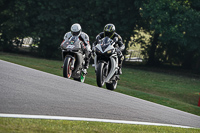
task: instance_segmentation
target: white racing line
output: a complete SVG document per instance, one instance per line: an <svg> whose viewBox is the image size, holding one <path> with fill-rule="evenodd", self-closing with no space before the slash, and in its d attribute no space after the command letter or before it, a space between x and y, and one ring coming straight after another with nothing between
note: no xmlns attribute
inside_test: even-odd
<svg viewBox="0 0 200 133"><path fill-rule="evenodd" d="M167 124L155 123L145 122L131 121L119 120L103 119L89 118L73 117L54 116L42 115L32 115L16 114L1 114L0 112L0 117L14 118L18 118L35 119L43 119L60 120L64 120L79 121L83 121L100 122L115 123L128 124L143 125L160 126L167 126L172 127L189 128L193 128L193 127L177 125Z"/></svg>

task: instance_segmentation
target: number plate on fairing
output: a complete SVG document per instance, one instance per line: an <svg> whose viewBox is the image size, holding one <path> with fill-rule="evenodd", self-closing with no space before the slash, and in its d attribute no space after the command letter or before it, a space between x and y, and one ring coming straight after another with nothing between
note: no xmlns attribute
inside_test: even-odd
<svg viewBox="0 0 200 133"><path fill-rule="evenodd" d="M72 49L76 46L73 45L68 45L66 48Z"/></svg>

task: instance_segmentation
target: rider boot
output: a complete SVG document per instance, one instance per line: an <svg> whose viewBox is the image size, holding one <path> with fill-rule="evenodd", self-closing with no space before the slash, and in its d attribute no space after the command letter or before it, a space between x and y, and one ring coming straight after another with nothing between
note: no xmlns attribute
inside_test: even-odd
<svg viewBox="0 0 200 133"><path fill-rule="evenodd" d="M118 61L118 65L119 69L118 70L118 74L121 75L122 73L122 64L124 57L121 51L117 49Z"/></svg>
<svg viewBox="0 0 200 133"><path fill-rule="evenodd" d="M84 68L87 69L89 68L89 64L91 56L91 52L87 51L85 59L85 63Z"/></svg>
<svg viewBox="0 0 200 133"><path fill-rule="evenodd" d="M87 72L87 69L83 69L82 71L86 76Z"/></svg>
<svg viewBox="0 0 200 133"><path fill-rule="evenodd" d="M122 73L122 68L123 56L122 56L118 58L119 60L119 62L118 67L119 65L118 74L121 75Z"/></svg>
<svg viewBox="0 0 200 133"><path fill-rule="evenodd" d="M85 59L84 69L88 69L89 67L89 59Z"/></svg>
<svg viewBox="0 0 200 133"><path fill-rule="evenodd" d="M117 65L119 66L118 72L120 76L122 74L122 70L121 67L122 69L122 64Z"/></svg>
<svg viewBox="0 0 200 133"><path fill-rule="evenodd" d="M83 67L84 69L83 68L83 72L86 76L87 73L87 69L89 68L89 58L85 58L85 63Z"/></svg>

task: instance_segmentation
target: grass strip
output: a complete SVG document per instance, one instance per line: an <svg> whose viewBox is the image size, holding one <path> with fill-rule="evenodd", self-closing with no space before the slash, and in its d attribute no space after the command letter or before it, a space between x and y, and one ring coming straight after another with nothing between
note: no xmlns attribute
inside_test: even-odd
<svg viewBox="0 0 200 133"><path fill-rule="evenodd" d="M200 129L188 128L169 127L161 126L152 126L140 125L122 124L110 123L96 122L76 121L56 120L36 119L31 119L11 118L0 118L0 132L5 133L17 132L18 133L67 133L97 133L128 133L132 132L137 133L156 133L160 132L169 133L199 133Z"/></svg>

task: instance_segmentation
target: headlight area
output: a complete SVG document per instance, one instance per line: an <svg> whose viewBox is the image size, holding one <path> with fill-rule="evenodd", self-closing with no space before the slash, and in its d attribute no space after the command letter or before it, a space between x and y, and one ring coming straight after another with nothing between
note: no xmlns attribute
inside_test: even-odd
<svg viewBox="0 0 200 133"><path fill-rule="evenodd" d="M97 48L96 47L95 52L101 54L99 53L103 53Z"/></svg>
<svg viewBox="0 0 200 133"><path fill-rule="evenodd" d="M105 52L100 51L97 47L95 50L96 54L105 55L109 55L113 54L114 50L114 49L109 50Z"/></svg>
<svg viewBox="0 0 200 133"><path fill-rule="evenodd" d="M114 53L113 52L113 50L109 50L105 53L110 54Z"/></svg>

